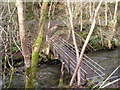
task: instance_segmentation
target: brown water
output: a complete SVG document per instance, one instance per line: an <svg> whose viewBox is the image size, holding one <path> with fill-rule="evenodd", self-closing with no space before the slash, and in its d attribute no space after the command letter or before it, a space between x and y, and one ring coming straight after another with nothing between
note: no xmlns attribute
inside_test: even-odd
<svg viewBox="0 0 120 90"><path fill-rule="evenodd" d="M88 56L91 58L103 67L105 68L105 72L104 70L105 76L104 75L105 80L116 68L120 65L120 48L116 48L118 49L112 50L101 51L89 53ZM120 78L120 68L110 77L113 78L109 80L110 82L117 79L118 78ZM120 87L120 81L116 82L116 83L109 86L110 87L114 88L119 87Z"/></svg>
<svg viewBox="0 0 120 90"><path fill-rule="evenodd" d="M60 64L42 64L39 68L38 66L37 77L35 82L35 86L36 88L43 87L49 87L47 88L53 87L57 87L59 85L60 71ZM104 71L106 75L104 76L107 77L119 64L119 58L120 60L118 53L119 52L117 48L116 50L110 50L102 51L92 52L87 55L94 60L99 64L105 68L106 70ZM18 88L24 88L25 84L25 77L24 73L15 73L13 77L13 81L11 87ZM70 79L70 74L67 72L66 71L65 78L66 76L65 80L67 84L68 84L68 83ZM9 79L10 78L6 77L6 84L4 85L8 85L9 81ZM118 71L116 74L118 75Z"/></svg>
<svg viewBox="0 0 120 90"><path fill-rule="evenodd" d="M36 79L34 82L35 82L35 87L38 88L44 88L42 87L46 88L50 87L48 88L53 87L58 87L59 83L60 75L61 72L60 71L61 65L59 64L55 65L57 64L40 64L42 65L38 67ZM25 77L24 73L14 73L13 80L11 86L11 88L24 88L25 86ZM68 84L67 80L68 81L70 76L68 72L67 73L66 71L65 76L69 76L65 78L66 83ZM8 86L9 81L9 77L6 77L6 86Z"/></svg>
<svg viewBox="0 0 120 90"><path fill-rule="evenodd" d="M119 59L120 61L119 53L119 49L114 49L116 50L110 50L102 51L92 52L88 54L87 55L99 64L106 69L104 70L106 71L104 71L106 75L104 76L106 77L120 64L119 61L120 63Z"/></svg>

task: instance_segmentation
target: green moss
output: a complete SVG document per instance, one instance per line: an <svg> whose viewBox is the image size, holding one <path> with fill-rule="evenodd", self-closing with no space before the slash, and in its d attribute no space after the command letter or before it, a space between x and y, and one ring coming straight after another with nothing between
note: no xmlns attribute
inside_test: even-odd
<svg viewBox="0 0 120 90"><path fill-rule="evenodd" d="M31 67L27 67L29 68L26 68L26 83L25 88L34 88L34 84L33 79L34 79L31 72Z"/></svg>
<svg viewBox="0 0 120 90"><path fill-rule="evenodd" d="M59 87L63 87L64 83L63 85L63 79L60 78L59 85Z"/></svg>
<svg viewBox="0 0 120 90"><path fill-rule="evenodd" d="M40 25L39 29L39 33L37 38L33 46L32 53L32 59L31 66L32 76L34 80L36 77L35 73L36 74L38 59L39 61L39 54L42 43L43 38L44 34L44 24L46 19L47 9L48 2L43 2L41 9L40 17L41 15L39 22L39 27Z"/></svg>
<svg viewBox="0 0 120 90"><path fill-rule="evenodd" d="M60 35L61 34L61 30L59 30L54 34L56 34Z"/></svg>

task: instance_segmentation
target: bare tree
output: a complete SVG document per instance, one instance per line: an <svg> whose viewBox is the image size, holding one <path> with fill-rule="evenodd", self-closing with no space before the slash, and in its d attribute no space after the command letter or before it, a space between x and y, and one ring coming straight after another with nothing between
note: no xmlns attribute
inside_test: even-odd
<svg viewBox="0 0 120 90"><path fill-rule="evenodd" d="M27 42L25 34L25 22L24 11L23 0L17 0L17 4L18 14L19 28L20 40L21 40L22 54L24 58L25 65L25 69L26 68L30 67L30 54L28 49Z"/></svg>
<svg viewBox="0 0 120 90"><path fill-rule="evenodd" d="M79 52L76 41L75 36L74 28L73 23L73 18L70 6L70 4L69 0L67 0L67 5L69 13L69 17L70 23L71 27L70 25L72 33L73 41L75 47L76 55L76 59L78 63L79 57ZM77 79L78 77L78 85L80 85L80 69L79 69L77 75L78 73Z"/></svg>
<svg viewBox="0 0 120 90"><path fill-rule="evenodd" d="M25 67L26 75L26 86L24 87L29 88L33 87L33 82L31 76L31 75L30 71L31 73L30 68L31 64L30 57L29 48L28 50L27 42L25 34L25 22L24 11L23 0L17 0L16 4L17 2L18 15L19 27L19 31L21 44L22 50L22 54L24 58Z"/></svg>
<svg viewBox="0 0 120 90"><path fill-rule="evenodd" d="M84 53L87 45L89 41L95 26L96 21L96 17L99 9L101 5L103 0L101 0L98 6L95 11L94 15L93 24L92 22L91 28L85 42L81 51L81 53L79 57L79 61L78 62L75 70L71 80L70 82L70 86L72 86L75 79L77 73L80 68L81 63L83 56Z"/></svg>

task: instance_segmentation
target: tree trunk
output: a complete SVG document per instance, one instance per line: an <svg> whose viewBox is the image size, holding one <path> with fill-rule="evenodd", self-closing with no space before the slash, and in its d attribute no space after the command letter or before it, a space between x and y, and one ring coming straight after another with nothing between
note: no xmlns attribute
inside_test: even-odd
<svg viewBox="0 0 120 90"><path fill-rule="evenodd" d="M93 31L95 27L96 20L95 20L99 9L101 5L103 0L101 0L98 6L95 11L93 22L91 26L91 28L85 42L82 48L81 53L79 58L79 62L78 60L77 65L71 80L70 82L70 86L72 86L75 79L76 75L80 68L81 63L83 56L84 53L87 45L89 41ZM81 72L81 71L80 70L80 72Z"/></svg>
<svg viewBox="0 0 120 90"><path fill-rule="evenodd" d="M107 17L108 19L107 11L108 13L108 9L107 2L109 1L105 1L105 25L107 25L108 20Z"/></svg>
<svg viewBox="0 0 120 90"><path fill-rule="evenodd" d="M118 1L116 0L115 9L113 19L109 24L112 28L112 32L111 36L108 40L108 46L110 50L112 47L112 40L115 34L116 30L115 26L116 28L117 18L117 11L118 5ZM111 29L110 30L111 32Z"/></svg>
<svg viewBox="0 0 120 90"><path fill-rule="evenodd" d="M22 50L22 54L24 58L25 67L26 75L26 88L29 88L33 86L32 80L31 80L30 65L30 61L31 63L30 59L30 55L29 50L27 44L27 42L25 34L25 26L24 15L24 11L23 0L17 0L16 4L17 2L18 15L19 27L19 31L21 44Z"/></svg>
<svg viewBox="0 0 120 90"><path fill-rule="evenodd" d="M67 5L69 13L69 17L70 23L71 26L70 26L72 33L73 42L75 47L76 55L76 60L78 64L79 56L79 52L76 41L74 29L73 22L73 17L72 12L70 7L70 3L69 0L67 0ZM80 85L80 70L79 68L77 75L78 83L76 84Z"/></svg>
<svg viewBox="0 0 120 90"><path fill-rule="evenodd" d="M44 25L46 17L47 11L46 13L48 2L43 2L42 4L40 16L39 27L39 33L37 38L33 46L32 53L32 63L31 64L33 76L35 77L35 74L34 74L36 70L36 67L38 62L40 49L41 47L44 34Z"/></svg>
<svg viewBox="0 0 120 90"><path fill-rule="evenodd" d="M81 0L81 11L80 9L81 14L80 18L81 24L80 22L81 26L80 29L81 27L80 31L82 31L83 25L83 19L82 21L83 17L83 8L82 10L83 6L82 7L83 2L82 4L83 1Z"/></svg>

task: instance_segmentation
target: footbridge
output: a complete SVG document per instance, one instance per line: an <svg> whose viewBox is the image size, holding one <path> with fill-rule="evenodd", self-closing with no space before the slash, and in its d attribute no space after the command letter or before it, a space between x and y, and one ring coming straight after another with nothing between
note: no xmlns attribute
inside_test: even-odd
<svg viewBox="0 0 120 90"><path fill-rule="evenodd" d="M73 45L69 43L61 37L57 35L54 35L49 39L50 43L50 48L54 54L56 56L57 56L60 61L65 63L65 66L68 71L72 76L76 67L77 62L76 57L75 49ZM104 71L105 69L100 65L93 60L91 58L84 54L80 69L81 69L81 73L80 71L81 76L81 80L83 83L85 79L86 79L90 81L92 80L95 83L99 82L99 81L104 79L103 75L104 76L105 75ZM79 52L80 54L80 51Z"/></svg>

